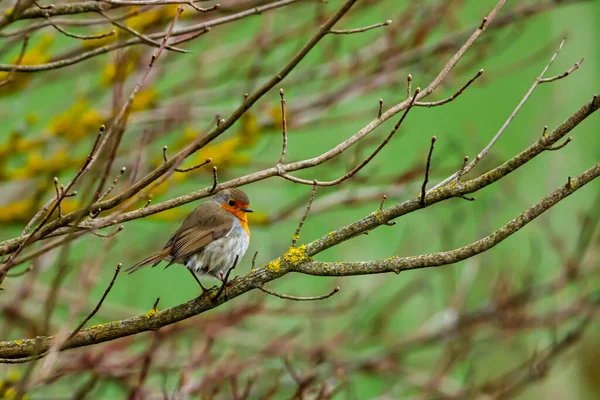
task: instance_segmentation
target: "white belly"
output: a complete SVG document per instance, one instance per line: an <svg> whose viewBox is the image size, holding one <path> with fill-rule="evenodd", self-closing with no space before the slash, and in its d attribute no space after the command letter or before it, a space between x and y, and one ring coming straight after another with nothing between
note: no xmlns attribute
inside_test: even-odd
<svg viewBox="0 0 600 400"><path fill-rule="evenodd" d="M185 266L197 275L209 274L219 279L220 271L224 276L233 266L237 256L239 264L249 245L249 238L236 217L234 222L234 226L231 232L227 235L209 244L199 253L190 257L186 262Z"/></svg>

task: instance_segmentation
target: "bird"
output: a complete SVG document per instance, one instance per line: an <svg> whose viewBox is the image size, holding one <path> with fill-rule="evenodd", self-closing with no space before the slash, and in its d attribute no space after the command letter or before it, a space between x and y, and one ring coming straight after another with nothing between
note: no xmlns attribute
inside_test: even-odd
<svg viewBox="0 0 600 400"><path fill-rule="evenodd" d="M161 251L137 263L125 270L130 274L148 265L156 266L162 261L169 261L165 268L175 264L183 264L193 276L204 292L208 291L199 280L198 276L209 275L221 280L225 285L227 277L224 279L246 252L250 241L250 231L246 214L254 211L249 206L249 198L242 190L235 188L221 190L213 195L210 200L200 204L187 216L178 230L174 232Z"/></svg>

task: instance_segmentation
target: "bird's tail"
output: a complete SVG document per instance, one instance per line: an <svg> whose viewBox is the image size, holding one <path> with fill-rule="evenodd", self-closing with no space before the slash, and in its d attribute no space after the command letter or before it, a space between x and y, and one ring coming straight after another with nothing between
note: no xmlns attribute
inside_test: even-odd
<svg viewBox="0 0 600 400"><path fill-rule="evenodd" d="M152 267L154 267L163 260L170 256L171 248L167 247L160 252L149 257L143 260L128 268L126 272L130 274L148 265L152 264Z"/></svg>

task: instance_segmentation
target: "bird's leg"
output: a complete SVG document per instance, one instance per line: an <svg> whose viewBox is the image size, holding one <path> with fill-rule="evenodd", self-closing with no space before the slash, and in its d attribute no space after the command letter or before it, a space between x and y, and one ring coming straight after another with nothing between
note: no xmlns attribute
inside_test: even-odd
<svg viewBox="0 0 600 400"><path fill-rule="evenodd" d="M203 293L210 291L204 287L194 272L190 269L185 268L192 274L192 275L201 288Z"/></svg>
<svg viewBox="0 0 600 400"><path fill-rule="evenodd" d="M236 256L235 260L231 268L230 267L225 275L224 276L222 271L219 271L219 278L222 282L222 284L214 299L215 300L219 299L220 295L224 292L227 285L230 274L235 268L237 264L239 257L240 256ZM227 294L225 291L225 295L227 299Z"/></svg>

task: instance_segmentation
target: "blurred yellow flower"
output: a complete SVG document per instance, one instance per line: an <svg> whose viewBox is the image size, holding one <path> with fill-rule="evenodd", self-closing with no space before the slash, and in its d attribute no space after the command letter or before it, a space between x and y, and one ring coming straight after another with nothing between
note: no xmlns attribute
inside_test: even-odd
<svg viewBox="0 0 600 400"><path fill-rule="evenodd" d="M11 174L14 178L21 179L36 177L41 174L47 175L59 170L75 166L80 162L73 158L67 150L63 149L56 152L50 157L45 156L39 151L35 151L29 152L25 166L14 170Z"/></svg>
<svg viewBox="0 0 600 400"><path fill-rule="evenodd" d="M127 61L123 62L116 61L106 65L102 71L101 78L101 85L106 86L106 87L111 86L116 82L120 82L124 81L127 76L134 72L135 68L135 64L138 58L132 54L135 54L131 52L132 56L127 58Z"/></svg>
<svg viewBox="0 0 600 400"><path fill-rule="evenodd" d="M249 145L255 143L262 133L260 127L256 114L250 111L248 111L240 118L241 126L239 133L243 143Z"/></svg>
<svg viewBox="0 0 600 400"><path fill-rule="evenodd" d="M31 217L32 204L31 200L24 200L2 205L0 205L0 223L20 222L25 220ZM19 377L12 372L10 372L8 380L11 381L18 381ZM12 379L16 376L15 380Z"/></svg>
<svg viewBox="0 0 600 400"><path fill-rule="evenodd" d="M165 181L157 185L156 187L152 188L151 193L152 197L156 197L159 196L167 191L169 186L169 182L170 181L166 180Z"/></svg>
<svg viewBox="0 0 600 400"><path fill-rule="evenodd" d="M217 143L209 143L196 154L194 163L198 163L202 162L208 158L212 158L212 164L219 166L244 165L247 161L247 157L241 156L238 152L242 143L242 139L237 135L233 137Z"/></svg>
<svg viewBox="0 0 600 400"><path fill-rule="evenodd" d="M40 35L40 39L35 46L26 51L21 60L19 65L37 65L47 63L50 57L47 51L53 40L52 36L45 34ZM2 71L0 74L0 82L10 78L12 81L0 88L0 93L12 93L27 87L33 76L33 74L27 73L14 73L12 74L8 71ZM11 60L11 64L16 64L19 60L19 55L17 55Z"/></svg>
<svg viewBox="0 0 600 400"><path fill-rule="evenodd" d="M135 97L131 107L131 112L141 111L151 109L155 107L157 102L158 96L155 90L151 88L144 90L140 91Z"/></svg>
<svg viewBox="0 0 600 400"><path fill-rule="evenodd" d="M103 121L103 117L96 111L89 108L88 102L84 99L80 99L69 108L62 113L52 119L49 124L49 130L53 135L65 138L71 142L76 142L96 132Z"/></svg>

